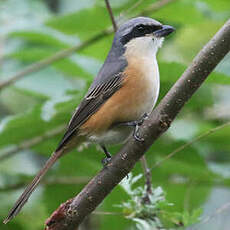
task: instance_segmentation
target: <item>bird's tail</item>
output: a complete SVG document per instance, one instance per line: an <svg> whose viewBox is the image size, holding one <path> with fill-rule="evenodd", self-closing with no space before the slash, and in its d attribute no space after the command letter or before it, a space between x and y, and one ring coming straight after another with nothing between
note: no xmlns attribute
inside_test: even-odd
<svg viewBox="0 0 230 230"><path fill-rule="evenodd" d="M54 152L45 164L44 166L35 177L33 180L27 187L19 198L16 202L12 209L10 211L8 215L3 222L5 224L9 222L12 219L19 213L21 209L25 204L29 198L32 193L38 185L43 177L49 169L57 160L62 154L63 152L62 148L60 151Z"/></svg>

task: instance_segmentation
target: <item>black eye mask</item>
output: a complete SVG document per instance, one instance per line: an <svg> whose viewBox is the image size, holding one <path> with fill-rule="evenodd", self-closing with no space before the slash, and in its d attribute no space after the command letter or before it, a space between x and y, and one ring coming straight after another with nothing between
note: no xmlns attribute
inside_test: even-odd
<svg viewBox="0 0 230 230"><path fill-rule="evenodd" d="M146 36L144 35L149 34L154 33L154 32L162 29L162 26L160 25L156 26L152 25L145 25L141 24L136 26L131 30L131 31L122 37L120 41L124 45L130 41L130 40L134 38Z"/></svg>

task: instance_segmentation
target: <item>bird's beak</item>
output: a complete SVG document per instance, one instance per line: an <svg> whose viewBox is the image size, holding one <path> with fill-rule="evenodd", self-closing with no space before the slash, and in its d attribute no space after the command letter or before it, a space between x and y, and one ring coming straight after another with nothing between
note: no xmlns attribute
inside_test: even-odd
<svg viewBox="0 0 230 230"><path fill-rule="evenodd" d="M174 31L175 31L174 27L167 25L163 25L162 28L154 32L153 35L156 37L165 37L172 33Z"/></svg>

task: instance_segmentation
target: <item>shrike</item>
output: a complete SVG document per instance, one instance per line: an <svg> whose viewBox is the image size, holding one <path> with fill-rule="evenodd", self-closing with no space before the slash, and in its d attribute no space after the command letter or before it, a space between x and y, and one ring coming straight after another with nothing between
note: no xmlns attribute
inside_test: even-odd
<svg viewBox="0 0 230 230"><path fill-rule="evenodd" d="M15 204L11 210L4 223L8 222L17 215L50 167L56 162L56 160L83 142L91 142L99 144L102 148L106 155L104 163L112 157L106 148L106 145L125 142L133 131L134 138L138 141L142 141L138 134L138 127L142 124L144 119L152 110L158 98L160 83L158 66L156 56L159 46L160 48L165 37L174 31L173 27L167 25L163 25L159 22L153 19L145 17L137 17L128 21L121 26L115 34L112 46L104 63L84 98L76 109L69 123L66 131L58 146L44 166L33 180L27 187Z"/></svg>

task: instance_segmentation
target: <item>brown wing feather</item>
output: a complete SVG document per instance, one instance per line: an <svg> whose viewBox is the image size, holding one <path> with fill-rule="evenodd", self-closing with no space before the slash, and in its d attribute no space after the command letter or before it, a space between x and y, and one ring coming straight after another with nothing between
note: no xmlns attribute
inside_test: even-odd
<svg viewBox="0 0 230 230"><path fill-rule="evenodd" d="M107 99L111 97L122 85L123 77L122 73L119 73L112 78L108 80L108 81L93 88L89 90L85 97L80 104L73 115L69 123L67 130L57 148L56 151L60 150L68 141L73 135L73 134L77 132L79 127L92 115L105 103Z"/></svg>

